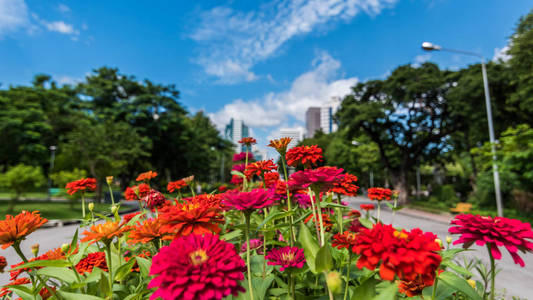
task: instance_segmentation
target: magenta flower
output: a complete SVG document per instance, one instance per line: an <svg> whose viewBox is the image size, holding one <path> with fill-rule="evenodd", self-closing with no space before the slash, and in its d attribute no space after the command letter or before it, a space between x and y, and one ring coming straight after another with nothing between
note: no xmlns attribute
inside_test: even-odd
<svg viewBox="0 0 533 300"><path fill-rule="evenodd" d="M311 207L311 199L309 195L307 194L295 194L293 197L294 202L296 202L300 207L305 209Z"/></svg>
<svg viewBox="0 0 533 300"><path fill-rule="evenodd" d="M232 207L238 210L248 210L261 209L268 206L272 205L274 203L274 199L271 197L271 193L262 189L253 189L252 191L248 192L231 191L225 194L222 203L226 206Z"/></svg>
<svg viewBox="0 0 533 300"><path fill-rule="evenodd" d="M326 192L332 188L333 188L335 182L341 179L339 176L344 170L340 168L332 167L319 167L319 168L300 171L294 173L290 176L289 185L297 187L301 189L307 189L310 185L313 190L318 189L322 192Z"/></svg>
<svg viewBox="0 0 533 300"><path fill-rule="evenodd" d="M219 239L216 235L207 234L203 235L190 235L177 238L168 246L162 247L158 254L154 256L149 275L156 275L149 283L148 288L158 287L156 291L151 295L150 299L177 300L191 300L195 299L202 300L221 299L231 294L236 297L238 293L246 290L240 286L240 281L244 279L243 271L246 271L245 263L236 251L234 245Z"/></svg>
<svg viewBox="0 0 533 300"><path fill-rule="evenodd" d="M166 200L165 196L161 193L158 191L152 189L146 196L141 199L145 202L146 207L147 207L153 211L155 208L159 208L165 204Z"/></svg>
<svg viewBox="0 0 533 300"><path fill-rule="evenodd" d="M517 252L519 250L523 252L533 252L533 232L529 223L524 223L518 220L501 217L489 217L476 215L464 214L455 217L451 222L452 227L449 228L449 232L453 234L462 234L453 244L463 244L463 248L468 248L475 242L479 247L489 243L492 256L496 259L501 259L501 253L498 247L504 246L513 258L514 262L522 267L526 266L524 262Z"/></svg>
<svg viewBox="0 0 533 300"><path fill-rule="evenodd" d="M242 153L234 154L233 159L233 161L245 161L246 159L246 152L240 152ZM253 154L249 152L248 155L248 161L252 160L253 158Z"/></svg>
<svg viewBox="0 0 533 300"><path fill-rule="evenodd" d="M234 166L233 164L232 170L237 171L243 173L245 169L245 164L235 164Z"/></svg>
<svg viewBox="0 0 533 300"><path fill-rule="evenodd" d="M250 239L250 251L255 250L257 250L258 255L259 254L263 254L261 247L263 246L263 242L259 239ZM241 253L245 253L246 251L246 241L241 247Z"/></svg>
<svg viewBox="0 0 533 300"><path fill-rule="evenodd" d="M281 248L274 248L267 254L266 259L270 261L267 262L268 265L277 265L281 266L279 271L283 272L287 268L302 268L305 262L305 258L303 249L295 247L286 246Z"/></svg>

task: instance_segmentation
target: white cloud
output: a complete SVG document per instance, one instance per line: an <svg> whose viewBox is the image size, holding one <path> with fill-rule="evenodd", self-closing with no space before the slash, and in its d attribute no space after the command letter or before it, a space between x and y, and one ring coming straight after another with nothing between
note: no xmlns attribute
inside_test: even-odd
<svg viewBox="0 0 533 300"><path fill-rule="evenodd" d="M73 25L66 23L63 21L59 21L49 22L43 21L43 24L47 30L60 33L62 34L71 35L78 35L79 31L75 29Z"/></svg>
<svg viewBox="0 0 533 300"><path fill-rule="evenodd" d="M495 48L494 53L492 60L496 62L502 60L500 61L507 62L511 57L512 56L508 54L508 50L510 49L509 45L507 45L502 48Z"/></svg>
<svg viewBox="0 0 533 300"><path fill-rule="evenodd" d="M251 81L259 78L251 70L255 64L277 54L279 49L288 41L294 37L306 34L329 22L341 20L348 21L361 11L373 15L380 13L384 9L392 4L397 0L313 0L309 1L297 0L282 0L262 5L257 11L247 12L236 11L228 7L216 7L200 15L200 24L190 37L203 47L199 56L195 61L202 66L207 74L217 77L221 83L230 84L245 81Z"/></svg>
<svg viewBox="0 0 533 300"><path fill-rule="evenodd" d="M61 85L65 85L66 84L71 85L75 85L80 82L84 80L83 79L71 77L69 76L61 76L57 79L57 83Z"/></svg>
<svg viewBox="0 0 533 300"><path fill-rule="evenodd" d="M28 9L26 3L22 0L0 0L0 37L4 35L15 31L21 28L27 27L30 24L28 14Z"/></svg>
<svg viewBox="0 0 533 300"><path fill-rule="evenodd" d="M413 67L417 67L416 68L420 67L420 65L427 61L431 59L431 54L427 53L428 54L417 55L414 60Z"/></svg>
<svg viewBox="0 0 533 300"><path fill-rule="evenodd" d="M262 128L274 132L281 127L289 127L302 126L305 119L305 112L309 106L320 106L334 96L343 96L349 93L352 86L358 82L357 77L335 79L338 75L341 64L324 51L313 61L311 70L295 78L288 90L275 93L269 93L258 99L250 100L237 99L225 105L218 111L208 115L220 130L228 123L231 118L243 120L248 126Z"/></svg>

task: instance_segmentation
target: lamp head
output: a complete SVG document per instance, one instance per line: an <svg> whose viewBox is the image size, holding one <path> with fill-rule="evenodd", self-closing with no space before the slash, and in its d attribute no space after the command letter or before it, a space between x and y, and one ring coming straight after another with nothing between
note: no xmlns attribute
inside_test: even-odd
<svg viewBox="0 0 533 300"><path fill-rule="evenodd" d="M434 43L428 42L423 42L422 45L422 49L426 50L427 51L441 50L442 48L441 46L433 44Z"/></svg>

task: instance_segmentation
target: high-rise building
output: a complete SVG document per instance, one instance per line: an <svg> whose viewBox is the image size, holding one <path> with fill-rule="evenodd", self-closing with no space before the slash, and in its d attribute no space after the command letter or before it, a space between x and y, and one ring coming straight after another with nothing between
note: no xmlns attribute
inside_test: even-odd
<svg viewBox="0 0 533 300"><path fill-rule="evenodd" d="M306 132L305 136L309 138L313 137L316 131L320 129L321 127L321 108L319 107L309 107L306 112Z"/></svg>
<svg viewBox="0 0 533 300"><path fill-rule="evenodd" d="M320 109L320 127L324 133L329 133L336 132L339 126L334 122L333 117L337 111L341 103L340 97L332 97L330 101L326 102Z"/></svg>
<svg viewBox="0 0 533 300"><path fill-rule="evenodd" d="M231 117L230 123L226 126L224 134L226 139L232 141L235 147L235 152L245 151L244 147L238 143L243 137L249 137L249 129L242 120L235 120Z"/></svg>
<svg viewBox="0 0 533 300"><path fill-rule="evenodd" d="M289 144L287 148L288 149L289 149L297 145L303 138L303 130L298 128L292 129L286 128L280 130L280 137L288 137L292 138L292 140Z"/></svg>

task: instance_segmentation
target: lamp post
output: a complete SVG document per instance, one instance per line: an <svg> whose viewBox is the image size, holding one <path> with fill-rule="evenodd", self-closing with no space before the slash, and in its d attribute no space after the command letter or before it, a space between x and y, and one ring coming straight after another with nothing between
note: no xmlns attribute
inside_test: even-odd
<svg viewBox="0 0 533 300"><path fill-rule="evenodd" d="M50 177L52 173L54 168L55 152L55 150L58 148L55 146L50 146L49 149L51 151L50 164L48 175L48 192L47 190L48 200L52 199L51 198L51 188L52 184L51 177Z"/></svg>
<svg viewBox="0 0 533 300"><path fill-rule="evenodd" d="M427 42L422 42L422 49L429 51L445 51L457 53L465 55L474 56L480 58L481 62L482 70L482 75L484 87L485 100L487 115L489 132L489 136L491 145L492 161L493 172L494 182L497 210L499 216L503 216L503 212L499 175L497 163L497 159L495 146L496 142L493 125L493 121L490 96L488 79L486 71L485 60L481 54L473 52L453 49L447 48Z"/></svg>

